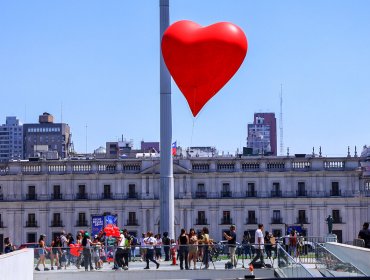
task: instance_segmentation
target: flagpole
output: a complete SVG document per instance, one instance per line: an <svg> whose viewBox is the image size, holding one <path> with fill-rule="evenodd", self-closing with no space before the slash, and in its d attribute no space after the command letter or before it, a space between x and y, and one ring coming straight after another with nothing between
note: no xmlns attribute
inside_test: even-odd
<svg viewBox="0 0 370 280"><path fill-rule="evenodd" d="M175 238L174 225L174 187L173 172L172 149L172 123L171 100L171 77L163 59L162 53L160 51L160 223L159 227L161 233L168 232L168 236L171 238ZM160 4L160 43L164 32L169 27L169 0L159 0Z"/></svg>

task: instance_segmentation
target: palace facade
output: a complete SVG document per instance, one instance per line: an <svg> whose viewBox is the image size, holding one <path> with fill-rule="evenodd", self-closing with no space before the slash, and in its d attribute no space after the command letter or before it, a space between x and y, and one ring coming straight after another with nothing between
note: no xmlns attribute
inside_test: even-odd
<svg viewBox="0 0 370 280"><path fill-rule="evenodd" d="M178 234L181 228L194 228L198 230L205 226L209 227L211 237L216 240L221 240L223 231L228 230L231 224L236 224L239 242L245 230L255 231L258 223L263 223L266 229L277 235L284 235L287 227L293 225L301 227L307 236L325 236L327 232L326 218L330 214L334 219L333 231L341 242L350 242L356 237L364 222L370 220L370 170L364 157L285 157L276 156L272 157L208 157L174 158L175 216L175 229ZM15 161L0 164L0 242L8 235L15 245L27 242L34 242L42 232L50 237L65 230L74 234L81 229L91 231L91 215L102 214L117 214L119 227L125 227L131 232L140 234L149 230L156 233L159 229L159 186L160 179L158 158L140 158L142 159L98 160Z"/></svg>

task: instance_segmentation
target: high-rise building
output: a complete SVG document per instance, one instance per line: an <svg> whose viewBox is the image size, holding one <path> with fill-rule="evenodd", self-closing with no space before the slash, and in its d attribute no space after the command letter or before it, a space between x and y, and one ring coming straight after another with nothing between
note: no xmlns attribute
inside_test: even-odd
<svg viewBox="0 0 370 280"><path fill-rule="evenodd" d="M0 161L6 161L18 159L22 159L23 153L23 134L22 125L18 119L13 116L9 116L11 117L6 117L6 123L0 126Z"/></svg>
<svg viewBox="0 0 370 280"><path fill-rule="evenodd" d="M44 114L39 116L39 123L31 124L23 124L24 148L24 158L27 159L31 157L44 157L48 159L65 158L69 157L69 152L71 145L71 137L69 125L64 123L54 123L54 117L48 113L42 113Z"/></svg>
<svg viewBox="0 0 370 280"><path fill-rule="evenodd" d="M277 143L276 122L275 113L254 113L254 120L252 124L248 124L247 148L250 148L253 155L277 155Z"/></svg>

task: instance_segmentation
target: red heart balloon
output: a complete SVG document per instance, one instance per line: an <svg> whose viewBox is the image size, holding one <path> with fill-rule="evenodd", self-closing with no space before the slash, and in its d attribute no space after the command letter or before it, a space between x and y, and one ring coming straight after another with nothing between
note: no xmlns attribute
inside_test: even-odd
<svg viewBox="0 0 370 280"><path fill-rule="evenodd" d="M168 27L164 33L162 39L161 47L164 60L174 80L187 100L193 116L196 116L202 108L232 77L236 73L243 61L246 55L248 46L247 39L243 31L237 26L228 22L221 22L205 27L203 27L191 21L183 20L175 23Z"/></svg>

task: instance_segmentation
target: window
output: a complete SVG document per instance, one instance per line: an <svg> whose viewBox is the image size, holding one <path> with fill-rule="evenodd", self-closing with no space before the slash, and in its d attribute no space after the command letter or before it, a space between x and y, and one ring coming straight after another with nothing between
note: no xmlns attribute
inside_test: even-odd
<svg viewBox="0 0 370 280"><path fill-rule="evenodd" d="M248 217L247 224L257 224L257 220L256 218L255 211L248 211Z"/></svg>
<svg viewBox="0 0 370 280"><path fill-rule="evenodd" d="M221 197L231 197L230 184L228 183L223 183L222 188Z"/></svg>
<svg viewBox="0 0 370 280"><path fill-rule="evenodd" d="M245 196L250 197L254 197L256 196L255 189L255 183L248 183L247 195Z"/></svg>
<svg viewBox="0 0 370 280"><path fill-rule="evenodd" d="M339 182L332 182L331 187L331 194L329 195L334 196L338 196L342 195L340 193L339 185Z"/></svg>
<svg viewBox="0 0 370 280"><path fill-rule="evenodd" d="M79 185L78 188L78 193L77 198L80 199L86 199L86 194L85 189L86 189L85 185Z"/></svg>
<svg viewBox="0 0 370 280"><path fill-rule="evenodd" d="M298 210L298 215L297 224L305 224L307 223L306 212L305 210Z"/></svg>
<svg viewBox="0 0 370 280"><path fill-rule="evenodd" d="M137 198L136 187L136 185L134 184L129 184L129 187L128 198Z"/></svg>
<svg viewBox="0 0 370 280"><path fill-rule="evenodd" d="M340 216L340 210L332 210L332 213L333 223L342 223L342 220Z"/></svg>
<svg viewBox="0 0 370 280"><path fill-rule="evenodd" d="M29 213L28 215L28 219L26 223L26 227L37 227L36 217L34 213Z"/></svg>
<svg viewBox="0 0 370 280"><path fill-rule="evenodd" d="M128 218L127 225L137 225L136 212L129 212L128 214Z"/></svg>
<svg viewBox="0 0 370 280"><path fill-rule="evenodd" d="M273 210L273 213L272 224L278 224L282 223L282 220L280 214L280 210Z"/></svg>
<svg viewBox="0 0 370 280"><path fill-rule="evenodd" d="M370 181L366 181L368 182L365 182L365 191L370 191Z"/></svg>
<svg viewBox="0 0 370 280"><path fill-rule="evenodd" d="M54 185L53 188L53 198L56 199L61 199L61 196L60 185Z"/></svg>
<svg viewBox="0 0 370 280"><path fill-rule="evenodd" d="M150 194L149 193L150 182L149 177L146 177L146 194Z"/></svg>
<svg viewBox="0 0 370 280"><path fill-rule="evenodd" d="M232 224L232 220L230 216L230 211L223 211L223 215L222 219L221 224Z"/></svg>
<svg viewBox="0 0 370 280"><path fill-rule="evenodd" d="M271 196L274 197L281 197L280 183L276 182L274 182L272 186Z"/></svg>
<svg viewBox="0 0 370 280"><path fill-rule="evenodd" d="M36 198L36 191L35 186L28 186L28 190L27 199L30 200L35 200Z"/></svg>
<svg viewBox="0 0 370 280"><path fill-rule="evenodd" d="M111 186L109 185L104 185L104 189L103 198L111 198Z"/></svg>
<svg viewBox="0 0 370 280"><path fill-rule="evenodd" d="M36 243L37 241L36 233L27 233L27 243Z"/></svg>
<svg viewBox="0 0 370 280"><path fill-rule="evenodd" d="M196 224L199 225L206 225L207 223L206 214L205 216L205 211L198 211L197 215L197 219Z"/></svg>
<svg viewBox="0 0 370 280"><path fill-rule="evenodd" d="M79 211L78 216L77 226L87 226L86 215L84 212L80 212Z"/></svg>
<svg viewBox="0 0 370 280"><path fill-rule="evenodd" d="M53 216L52 225L50 226L55 227L60 227L62 226L61 215L60 213L54 213Z"/></svg>
<svg viewBox="0 0 370 280"><path fill-rule="evenodd" d="M298 182L298 187L297 196L304 196L308 195L306 193L305 185L305 182Z"/></svg>
<svg viewBox="0 0 370 280"><path fill-rule="evenodd" d="M196 198L206 198L207 196L207 192L205 190L205 185L202 183L198 183L197 188L196 194Z"/></svg>
<svg viewBox="0 0 370 280"><path fill-rule="evenodd" d="M199 183L197 186L197 191L200 192L205 192L205 185L203 183Z"/></svg>

